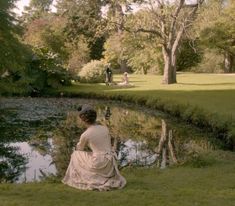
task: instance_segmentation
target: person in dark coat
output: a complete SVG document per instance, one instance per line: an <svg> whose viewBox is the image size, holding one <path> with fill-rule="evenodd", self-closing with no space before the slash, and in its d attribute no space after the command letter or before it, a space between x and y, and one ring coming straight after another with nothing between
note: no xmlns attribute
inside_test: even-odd
<svg viewBox="0 0 235 206"><path fill-rule="evenodd" d="M110 85L112 82L112 71L110 67L111 66L107 66L105 73L106 75L106 80L105 81L106 85Z"/></svg>

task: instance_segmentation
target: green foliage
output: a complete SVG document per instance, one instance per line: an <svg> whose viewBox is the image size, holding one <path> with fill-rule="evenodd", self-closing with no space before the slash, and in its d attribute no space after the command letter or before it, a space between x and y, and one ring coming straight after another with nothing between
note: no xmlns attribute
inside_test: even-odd
<svg viewBox="0 0 235 206"><path fill-rule="evenodd" d="M58 13L61 13L67 20L64 32L68 40L73 42L78 40L82 37L87 41L90 52L90 57L93 59L102 59L103 46L105 39L105 35L103 31L103 25L105 25L105 20L102 19L102 14L101 10L102 2L99 0L77 1L74 0L70 1L60 0L58 3Z"/></svg>
<svg viewBox="0 0 235 206"><path fill-rule="evenodd" d="M148 73L162 73L163 65L161 49L157 45L157 40L150 35L141 33L137 34L133 34L128 32L124 32L121 36L117 34L115 34L109 37L105 44L105 53L104 51L105 60L111 64L113 68L119 68L122 62L122 61L126 61L129 68L133 71L137 73L147 74Z"/></svg>
<svg viewBox="0 0 235 206"><path fill-rule="evenodd" d="M54 0L30 0L29 6L27 6L24 8L24 12L23 12L21 17L19 18L22 20L23 24L27 24L30 23L36 19L38 19L44 17L48 15L50 10L50 6L52 5L53 1Z"/></svg>
<svg viewBox="0 0 235 206"><path fill-rule="evenodd" d="M193 67L197 66L202 60L202 55L203 57L202 50L198 45L198 43L199 42L186 39L187 40L183 40L179 49L177 60L177 71L180 71L189 70Z"/></svg>
<svg viewBox="0 0 235 206"><path fill-rule="evenodd" d="M233 39L235 34L235 28L234 30L235 25L234 21L235 15L234 13L235 5L234 1L232 1L226 5L221 11L218 17L211 26L207 27L202 31L201 36L202 39L206 45L212 48L218 48L216 49L227 51L231 53L235 54L234 43Z"/></svg>
<svg viewBox="0 0 235 206"><path fill-rule="evenodd" d="M12 0L0 1L0 6L1 10L0 11L0 94L19 93L21 94L24 93L24 88L20 87L25 85L19 81L24 74L24 70L26 66L26 61L29 59L31 51L28 47L20 42L20 33L21 29L19 26L17 19L15 19L14 14L11 10L14 8L15 1Z"/></svg>
<svg viewBox="0 0 235 206"><path fill-rule="evenodd" d="M91 83L100 83L104 82L105 78L105 65L104 61L93 60L87 64L82 68L81 72L79 72L80 81L82 82Z"/></svg>
<svg viewBox="0 0 235 206"><path fill-rule="evenodd" d="M67 114L66 120L61 124L59 126L56 131L55 131L53 136L53 140L57 146L56 145L56 149L53 150L53 157L58 173L57 175L61 178L63 177L65 173L68 166L71 155L71 151L75 148L76 144L79 140L80 135L81 135L85 128L81 126L81 122L79 121L77 113L72 113L72 112Z"/></svg>
<svg viewBox="0 0 235 206"><path fill-rule="evenodd" d="M35 54L33 58L29 63L28 69L27 70L25 76L28 77L28 91L29 91L34 95L40 95L47 87L56 88L57 88L63 85L69 85L70 83L71 77L69 73L62 67L60 60L56 55L56 54L51 53L47 48L37 48L34 52Z"/></svg>
<svg viewBox="0 0 235 206"><path fill-rule="evenodd" d="M0 9L1 7L0 14L0 76L5 72L7 71L12 72L17 72L22 69L22 66L23 68L25 64L25 60L27 57L27 50L25 46L19 40L19 36L20 28L17 21L14 17L14 13L10 10L14 7L15 0L7 0L5 1L0 1Z"/></svg>
<svg viewBox="0 0 235 206"><path fill-rule="evenodd" d="M66 49L69 53L69 57L67 61L67 65L68 69L74 76L78 74L76 73L79 73L84 65L90 61L90 50L86 41L84 38L80 38L79 40L74 42L75 43L66 43Z"/></svg>
<svg viewBox="0 0 235 206"><path fill-rule="evenodd" d="M214 157L209 154L201 154L197 152L192 152L188 154L188 158L190 158L184 163L185 167L186 165L189 166L190 166L194 168L203 168L211 166L217 163L216 162L216 161Z"/></svg>
<svg viewBox="0 0 235 206"><path fill-rule="evenodd" d="M105 51L104 52L105 60L111 64L112 66L112 68L117 69L120 67L121 61L126 60L127 56L127 55L123 48L122 44L122 40L120 36L116 34L111 36L110 36L105 43L104 47Z"/></svg>
<svg viewBox="0 0 235 206"><path fill-rule="evenodd" d="M24 41L28 44L34 47L43 47L58 55L59 55L62 60L66 60L68 57L68 53L69 53L66 49L66 38L64 37L63 30L65 22L65 19L62 17L58 17L47 14L45 17L38 18L34 20L27 24L26 31L24 35Z"/></svg>
<svg viewBox="0 0 235 206"><path fill-rule="evenodd" d="M235 68L235 62L234 64L235 54L234 44L235 28L234 20L235 16L234 13L235 5L234 1L222 2L224 1L211 1L208 8L205 8L204 15L207 15L206 20L202 20L200 26L201 27L200 32L200 40L205 48L209 48L214 50L224 56L224 64L223 66L224 72L233 72ZM213 61L218 61L215 57Z"/></svg>
<svg viewBox="0 0 235 206"><path fill-rule="evenodd" d="M64 31L67 22L66 18L61 16L48 15L45 17L36 19L27 25L27 30L25 33L24 38L25 42L26 42L34 47L42 47L46 48L51 52L57 55L61 60L61 64L69 70L71 74L76 75L81 69L83 65L87 63L90 59L90 51L88 43L83 35L81 37L73 41L68 41L64 33Z"/></svg>
<svg viewBox="0 0 235 206"><path fill-rule="evenodd" d="M148 35L144 34L133 35L133 34L126 33L126 34L123 41L124 48L126 52L128 57L127 59L127 63L130 68L137 73L147 74L148 73L154 73L161 74L163 71L163 59L160 47L157 46L157 40Z"/></svg>
<svg viewBox="0 0 235 206"><path fill-rule="evenodd" d="M203 53L204 53L202 59L201 63L200 63L193 68L192 71L196 72L213 73L222 73L223 71L224 55L222 55L217 51L214 49L205 49Z"/></svg>

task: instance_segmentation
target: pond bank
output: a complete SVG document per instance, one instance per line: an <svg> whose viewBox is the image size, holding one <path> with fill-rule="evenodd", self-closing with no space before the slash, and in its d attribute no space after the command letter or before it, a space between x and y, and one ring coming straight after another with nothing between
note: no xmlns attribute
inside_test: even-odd
<svg viewBox="0 0 235 206"><path fill-rule="evenodd" d="M153 96L150 98L143 95L139 95L128 93L114 93L94 91L94 92L89 91L87 92L76 90L78 91L69 90L72 88L66 88L56 91L49 91L49 96L59 97L82 98L100 99L107 100L111 100L125 102L147 107L151 109L158 110L173 116L186 123L191 124L199 128L209 132L213 133L215 137L224 141L229 145L230 145L230 149L234 149L235 145L235 134L232 128L233 122L228 119L221 119L218 114L208 112L198 106L188 104L184 104L176 103L172 101L167 101Z"/></svg>
<svg viewBox="0 0 235 206"><path fill-rule="evenodd" d="M155 167L151 168L124 168L122 174L126 177L128 184L126 189L104 193L79 191L65 186L59 182L50 181L50 182L23 184L0 184L0 198L1 206L24 205L36 206L41 205L47 206L52 205L82 205L93 205L95 201L97 206L139 205L156 206L161 205L176 206L180 205L184 206L193 205L209 206L234 205L235 201L234 179L235 177L235 161L234 152L224 151L218 151L211 154L205 154L196 160L193 165L176 166L163 170ZM144 89L137 81L146 81L136 77L136 88L117 90L113 88L98 84L92 85L85 85L81 84L70 87L60 89L56 91L48 91L48 96L61 96L61 91L64 96L80 97L84 96L92 98L105 98L123 101L129 101L148 106L151 102L169 110L174 111L163 104L166 103L170 108L171 105L185 105L186 110L182 109L182 112L186 112L188 107L194 107L194 102L200 102L196 106L207 113L214 113L212 108L215 107L218 114L213 115L215 124L219 121L224 122L228 122L227 127L230 129L226 132L231 132L232 126L228 124L234 120L229 118L229 113L233 114L234 106L233 100L234 92L234 88L228 90L209 92L194 92L193 95L183 97L183 93L167 91L148 91L153 81L149 80L148 88ZM206 102L199 97L199 93L203 96L207 97ZM140 88L141 92L133 90ZM226 115L220 115L227 110ZM223 78L220 82L226 82ZM173 95L178 96L173 99ZM207 118L204 114L203 118ZM179 81L184 81L180 78Z"/></svg>
<svg viewBox="0 0 235 206"><path fill-rule="evenodd" d="M134 85L134 87L128 88L122 88L115 86L106 86L103 84L78 84L67 87L60 88L56 90L49 90L42 96L61 96L61 94L66 97L79 97L117 100L121 101L125 101L142 105L165 112L182 120L187 123L196 125L196 126L214 133L217 138L223 139L234 147L235 137L235 79L233 75L215 74L180 73L178 73L177 84L169 85L161 85L162 76L158 75L130 75L130 80ZM27 96L27 95L13 90L10 96ZM114 81L116 82L120 81L121 75L114 75Z"/></svg>
<svg viewBox="0 0 235 206"><path fill-rule="evenodd" d="M180 73L179 73L177 78L179 83L171 85L161 85L162 76L158 75L130 75L130 80L134 85L134 87L126 88L122 88L115 86L106 86L103 84L79 84L68 87L61 88L56 91L50 91L49 95L64 96L73 97L80 97L104 99L109 99L129 102L146 106L150 108L159 110L169 114L187 123L192 124L207 131L214 133L215 137L230 143L233 148L235 144L235 79L233 75L213 74ZM114 81L116 82L120 81L121 75L114 75Z"/></svg>

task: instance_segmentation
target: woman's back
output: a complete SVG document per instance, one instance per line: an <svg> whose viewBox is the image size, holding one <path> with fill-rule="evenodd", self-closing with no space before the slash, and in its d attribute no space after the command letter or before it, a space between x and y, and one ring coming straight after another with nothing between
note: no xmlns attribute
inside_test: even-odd
<svg viewBox="0 0 235 206"><path fill-rule="evenodd" d="M111 145L111 140L109 134L108 128L106 126L98 125L93 125L89 127L82 135L83 139L85 136L86 142L87 140L88 145L93 152L94 153L101 153L110 152L112 148Z"/></svg>

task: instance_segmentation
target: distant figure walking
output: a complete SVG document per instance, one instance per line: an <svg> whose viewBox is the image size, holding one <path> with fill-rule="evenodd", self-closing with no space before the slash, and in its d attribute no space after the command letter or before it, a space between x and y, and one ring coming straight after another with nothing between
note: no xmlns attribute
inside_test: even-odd
<svg viewBox="0 0 235 206"><path fill-rule="evenodd" d="M106 85L108 85L112 84L112 71L110 67L111 66L107 66L105 73L106 73L106 77L105 81Z"/></svg>

